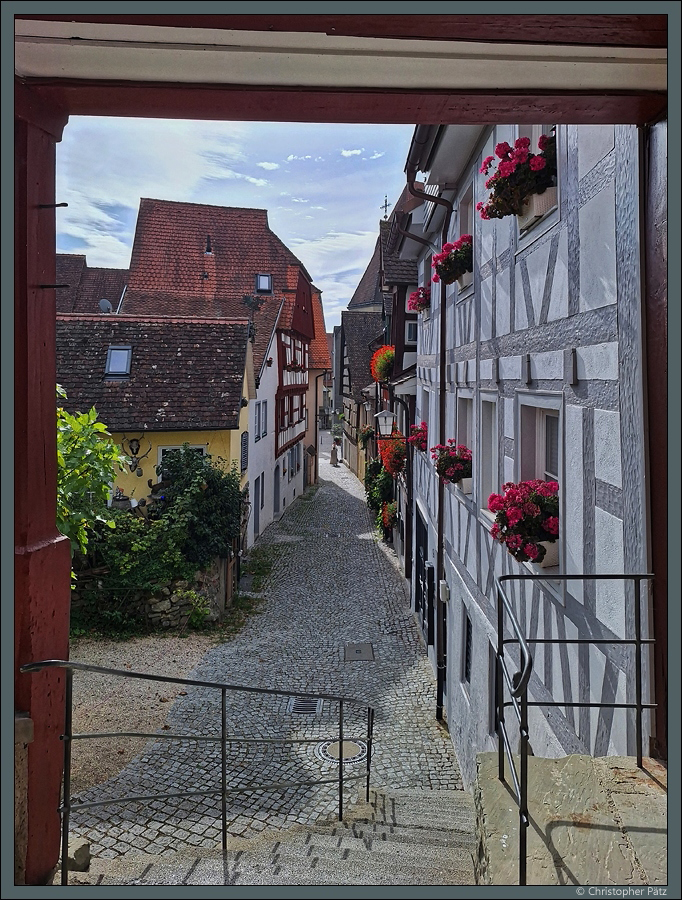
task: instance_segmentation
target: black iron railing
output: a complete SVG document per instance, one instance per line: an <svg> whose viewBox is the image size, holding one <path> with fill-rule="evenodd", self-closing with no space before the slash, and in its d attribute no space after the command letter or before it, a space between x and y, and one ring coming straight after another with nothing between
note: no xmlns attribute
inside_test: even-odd
<svg viewBox="0 0 682 900"><path fill-rule="evenodd" d="M641 582L653 579L651 574L618 574L614 575L551 575L552 582L631 581L634 585L634 637L625 639L563 638L527 638L523 634L511 602L504 590L503 583L508 581L527 582L548 582L549 575L506 575L496 578L498 625L495 692L496 722L498 738L498 776L501 782L505 780L505 755L509 764L513 789L519 809L519 885L525 885L527 876L527 831L529 824L528 797L529 707L566 707L635 709L637 764L642 769L643 749L643 711L657 707L655 703L643 702L642 679L642 646L655 644L654 638L642 638L641 615ZM589 645L635 645L635 703L548 701L528 701L528 688L533 666L533 659L529 648L530 644ZM519 727L519 770L517 770L505 719L505 709L510 707L514 711ZM518 646L518 662L505 653L505 647L510 644ZM509 658L516 670L510 674L505 657ZM506 637L505 627L508 623L512 636ZM505 700L505 686L509 697Z"/></svg>
<svg viewBox="0 0 682 900"><path fill-rule="evenodd" d="M48 668L63 668L66 674L65 695L65 724L62 738L64 746L63 794L59 810L62 822L61 843L61 885L68 885L68 845L71 811L124 803L217 796L221 797L222 843L223 851L227 850L227 794L275 791L313 787L325 784L338 784L338 820L343 820L344 782L365 780L365 796L369 801L374 715L374 708L355 700L330 694L297 692L243 686L203 680L179 678L101 667L73 661L46 660L27 664L20 668L21 673L33 673ZM337 777L307 781L287 781L265 784L259 782L236 788L227 786L227 746L233 744L318 744L322 738L266 738L227 734L227 692L237 692L293 698L306 698L338 704L339 771ZM71 755L73 740L113 738L118 737L143 738L165 741L195 741L199 743L221 743L221 783L219 788L168 793L139 794L86 802L71 802ZM221 726L220 735L163 732L157 733L136 732L86 733L73 734L73 675L80 670L109 676L213 689L221 692ZM366 758L365 773L355 776L344 775L344 704L366 708Z"/></svg>

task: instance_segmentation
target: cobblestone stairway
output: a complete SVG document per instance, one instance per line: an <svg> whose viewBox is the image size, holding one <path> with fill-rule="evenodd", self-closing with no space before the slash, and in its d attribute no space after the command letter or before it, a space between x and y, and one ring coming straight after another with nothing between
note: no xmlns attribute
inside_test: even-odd
<svg viewBox="0 0 682 900"><path fill-rule="evenodd" d="M473 799L468 793L456 790L407 790L390 792L372 791L369 804L361 802L352 809L342 823L335 821L320 825L265 832L253 839L230 838L226 855L219 850L183 851L161 857L146 854L130 855L112 860L93 859L88 873L70 873L70 884L109 885L399 885L474 885L475 817Z"/></svg>

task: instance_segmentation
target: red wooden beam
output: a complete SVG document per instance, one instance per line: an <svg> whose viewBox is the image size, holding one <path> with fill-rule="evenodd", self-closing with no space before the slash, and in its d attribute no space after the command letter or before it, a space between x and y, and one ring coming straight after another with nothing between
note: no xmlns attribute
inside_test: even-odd
<svg viewBox="0 0 682 900"><path fill-rule="evenodd" d="M70 22L253 31L322 33L335 36L342 36L434 40L454 40L497 43L523 43L665 48L667 44L668 15L522 15L431 15L413 14L391 15L164 15L86 14L82 15L30 14L15 16L20 19Z"/></svg>
<svg viewBox="0 0 682 900"><path fill-rule="evenodd" d="M545 121L567 124L643 124L657 120L667 109L667 96L661 92L549 92L426 90L316 89L152 82L96 82L29 79L25 82L47 104L54 104L74 115L125 116L155 118L182 118L199 120L398 124L472 124L501 122L530 123Z"/></svg>

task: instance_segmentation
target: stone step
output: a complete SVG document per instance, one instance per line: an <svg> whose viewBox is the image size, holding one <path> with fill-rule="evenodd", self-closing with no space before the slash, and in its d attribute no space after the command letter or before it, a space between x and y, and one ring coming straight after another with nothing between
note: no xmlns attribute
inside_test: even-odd
<svg viewBox="0 0 682 900"><path fill-rule="evenodd" d="M328 833L339 837L350 831L355 837L366 838L371 838L376 841L392 841L397 843L422 844L441 847L460 846L474 847L476 837L472 831L462 831L450 829L416 827L377 822L369 819L357 819L351 822L338 823L332 829L328 826L311 826L310 831L314 833Z"/></svg>
<svg viewBox="0 0 682 900"><path fill-rule="evenodd" d="M146 863L128 867L114 866L97 882L101 885L203 885L238 884L246 885L287 884L474 884L471 857L462 866L449 863L421 865L407 859L399 865L366 851L362 854L349 854L346 858L313 856L269 859L260 859L245 851L227 855L213 854L179 860L149 857Z"/></svg>
<svg viewBox="0 0 682 900"><path fill-rule="evenodd" d="M473 798L464 792L458 792L447 799L433 798L429 796L400 796L377 794L372 798L373 820L387 823L429 828L434 827L446 829L453 828L464 831L473 831L475 827L475 808Z"/></svg>

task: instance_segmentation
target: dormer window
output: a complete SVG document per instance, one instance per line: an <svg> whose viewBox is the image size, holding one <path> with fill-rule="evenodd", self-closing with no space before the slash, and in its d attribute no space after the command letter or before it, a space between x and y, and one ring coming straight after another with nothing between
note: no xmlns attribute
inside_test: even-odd
<svg viewBox="0 0 682 900"><path fill-rule="evenodd" d="M119 380L129 378L130 372L132 349L131 345L111 345L108 349L105 373L105 380Z"/></svg>
<svg viewBox="0 0 682 900"><path fill-rule="evenodd" d="M212 255L213 253L211 240L210 235L207 235L206 241L205 254L206 255Z"/></svg>
<svg viewBox="0 0 682 900"><path fill-rule="evenodd" d="M271 274L259 274L256 275L256 293L261 294L271 294L273 291L273 282Z"/></svg>

